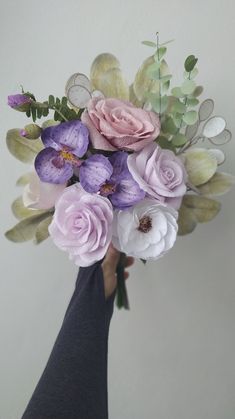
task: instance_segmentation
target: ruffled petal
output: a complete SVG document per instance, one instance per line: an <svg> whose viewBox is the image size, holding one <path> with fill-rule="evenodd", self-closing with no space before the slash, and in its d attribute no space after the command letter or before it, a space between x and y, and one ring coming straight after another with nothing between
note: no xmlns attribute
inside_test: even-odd
<svg viewBox="0 0 235 419"><path fill-rule="evenodd" d="M41 181L51 183L59 184L63 184L72 177L73 173L73 168L70 162L66 162L60 155L58 151L51 147L48 147L40 151L35 160L35 169Z"/></svg>
<svg viewBox="0 0 235 419"><path fill-rule="evenodd" d="M79 175L80 182L84 190L90 193L97 193L102 185L109 180L112 174L113 170L112 166L108 158L100 154L96 154L85 160L80 168Z"/></svg>

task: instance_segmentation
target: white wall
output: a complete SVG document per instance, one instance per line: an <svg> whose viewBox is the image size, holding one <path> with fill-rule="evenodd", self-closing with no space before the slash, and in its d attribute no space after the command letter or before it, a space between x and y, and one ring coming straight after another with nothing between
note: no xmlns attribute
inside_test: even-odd
<svg viewBox="0 0 235 419"><path fill-rule="evenodd" d="M223 208L216 220L204 226L199 226L193 235L180 239L171 253L157 263L144 267L138 262L132 270L128 285L131 303L131 312L115 312L111 326L109 356L109 385L110 419L235 419L235 308L234 249L235 241L234 204L235 190L223 198ZM0 0L0 53L1 157L1 227L2 233L15 222L10 210L11 202L19 193L14 184L16 179L26 168L9 155L4 142L6 129L16 126L22 127L26 121L23 115L15 113L6 107L6 95L17 91L19 84L32 91L42 100L49 94L62 95L65 82L69 75L76 71L88 72L90 63L96 54L108 50L118 56L130 82L138 65L150 51L139 43L144 39L151 39L156 31L160 31L162 40L175 38L175 43L170 46L168 60L174 73L180 73L185 56L192 52L199 57L200 81L206 88L205 97L213 97L216 102L216 113L225 115L229 126L235 134L234 106L235 102L234 73L235 6L233 0L161 0L86 0L50 0L46 1L20 0ZM16 245L6 241L1 234L0 349L0 419L16 419L20 417L46 362L59 328L68 302L73 290L77 270L49 240L36 249L32 244ZM235 173L235 138L226 148L227 159L223 170Z"/></svg>

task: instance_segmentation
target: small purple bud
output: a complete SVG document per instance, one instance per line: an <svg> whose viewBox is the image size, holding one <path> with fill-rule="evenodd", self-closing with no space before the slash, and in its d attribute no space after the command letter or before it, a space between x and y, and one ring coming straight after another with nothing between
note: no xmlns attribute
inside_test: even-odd
<svg viewBox="0 0 235 419"><path fill-rule="evenodd" d="M12 108L19 111L24 112L26 112L30 107L32 100L29 96L22 94L17 94L13 95L9 95L8 98L8 105Z"/></svg>

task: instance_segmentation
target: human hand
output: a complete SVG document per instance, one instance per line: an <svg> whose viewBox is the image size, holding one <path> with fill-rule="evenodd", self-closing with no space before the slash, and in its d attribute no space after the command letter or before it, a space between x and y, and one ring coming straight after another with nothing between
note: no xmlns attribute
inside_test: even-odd
<svg viewBox="0 0 235 419"><path fill-rule="evenodd" d="M106 299L113 293L117 285L117 280L116 271L117 265L119 261L120 256L120 252L114 248L112 244L109 247L104 260L101 266L103 271L105 295ZM126 257L125 266L126 268L132 266L134 263L134 258L132 257ZM129 272L125 271L124 276L126 280L129 276Z"/></svg>

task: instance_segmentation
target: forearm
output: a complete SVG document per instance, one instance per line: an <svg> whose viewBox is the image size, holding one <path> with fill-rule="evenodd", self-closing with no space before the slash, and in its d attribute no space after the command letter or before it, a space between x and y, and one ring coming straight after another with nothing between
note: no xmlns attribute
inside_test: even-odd
<svg viewBox="0 0 235 419"><path fill-rule="evenodd" d="M107 350L109 323L112 315L114 294L105 301L103 274L99 263L89 268L81 268L79 273L75 291L66 312L62 326L43 374L36 388L22 419L41 419L46 418L57 419L104 419L108 418L107 407Z"/></svg>

